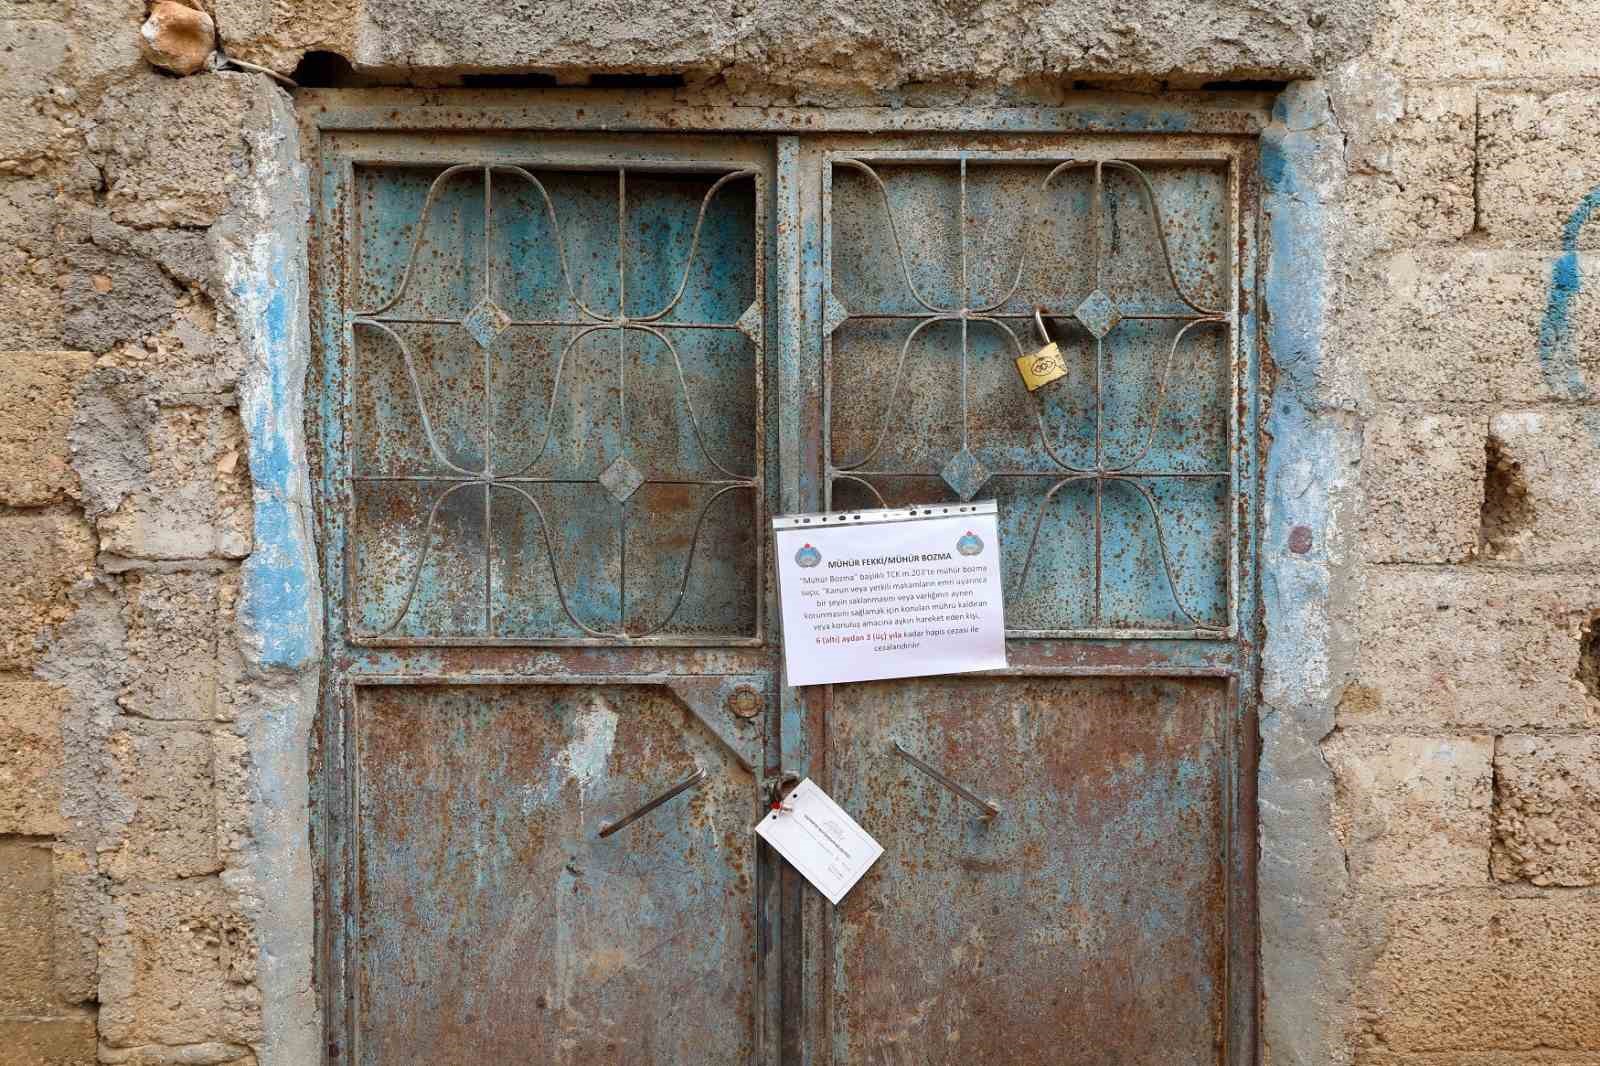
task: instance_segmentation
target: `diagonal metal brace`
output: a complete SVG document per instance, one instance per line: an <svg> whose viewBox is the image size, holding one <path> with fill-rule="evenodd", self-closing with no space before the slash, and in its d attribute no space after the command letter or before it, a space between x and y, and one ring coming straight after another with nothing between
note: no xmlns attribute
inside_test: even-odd
<svg viewBox="0 0 1600 1066"><path fill-rule="evenodd" d="M707 775L703 768L697 768L689 777L615 822L603 824L598 832L598 837L603 839L624 828L684 792L702 783Z"/></svg>
<svg viewBox="0 0 1600 1066"><path fill-rule="evenodd" d="M1000 807L992 801L982 798L910 752L897 739L894 743L895 751L899 756L958 796L976 805L984 811L983 819L992 819L1000 814Z"/></svg>

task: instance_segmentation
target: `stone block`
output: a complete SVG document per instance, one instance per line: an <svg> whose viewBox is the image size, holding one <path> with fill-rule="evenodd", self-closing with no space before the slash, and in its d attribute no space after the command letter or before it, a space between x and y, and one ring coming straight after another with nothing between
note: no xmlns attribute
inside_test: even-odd
<svg viewBox="0 0 1600 1066"><path fill-rule="evenodd" d="M1352 173L1344 198L1356 233L1380 247L1458 240L1474 228L1474 140L1476 100L1472 89L1460 87L1406 89L1394 114L1384 114L1386 101L1370 93L1355 93L1339 110L1340 117L1369 131L1362 144L1353 146Z"/></svg>
<svg viewBox="0 0 1600 1066"><path fill-rule="evenodd" d="M105 97L88 144L105 169L108 186L106 201L115 221L141 227L208 226L225 210L232 192L247 172L247 149L243 136L253 99L252 75L219 73L201 77L173 78L151 73L133 79L120 91Z"/></svg>
<svg viewBox="0 0 1600 1066"><path fill-rule="evenodd" d="M93 564L93 538L87 525L79 514L53 510L0 514L0 670L29 670L39 657L35 639L44 628L60 623L72 612L66 598L67 590L91 571Z"/></svg>
<svg viewBox="0 0 1600 1066"><path fill-rule="evenodd" d="M99 1017L101 1041L114 1049L154 1044L174 1045L220 1043L244 1045L260 1038L259 995L254 987L229 983L225 929L234 919L226 906L222 888L214 879L204 879L115 895L107 899L100 966Z"/></svg>
<svg viewBox="0 0 1600 1066"><path fill-rule="evenodd" d="M0 834L51 835L63 832L68 826L61 814L63 747L61 720L67 701L66 691L48 683L27 681L0 681Z"/></svg>
<svg viewBox="0 0 1600 1066"><path fill-rule="evenodd" d="M1592 563L1596 556L1595 530L1600 529L1600 409L1507 413L1494 416L1489 425L1491 450L1501 470L1494 482L1504 499L1503 531L1497 556L1532 564L1577 565Z"/></svg>
<svg viewBox="0 0 1600 1066"><path fill-rule="evenodd" d="M1482 885L1487 881L1489 850L1493 738L1487 735L1440 737L1355 733L1339 730L1323 746L1335 775L1337 802L1335 819L1348 856L1353 883L1359 888L1386 890L1403 888Z"/></svg>
<svg viewBox="0 0 1600 1066"><path fill-rule="evenodd" d="M217 712L218 664L218 634L224 623L220 613L220 575L204 573L149 573L127 574L129 596L127 614L129 681L118 702L128 712L152 719L203 721L213 719Z"/></svg>
<svg viewBox="0 0 1600 1066"><path fill-rule="evenodd" d="M7 117L0 125L0 174L40 174L65 153L75 137L69 115L52 91L62 83L72 44L72 35L66 27L51 20L32 18L0 18L0 109Z"/></svg>
<svg viewBox="0 0 1600 1066"><path fill-rule="evenodd" d="M1509 402L1572 398L1576 381L1600 382L1600 299L1591 284L1553 303L1552 282L1563 269L1553 255L1489 250L1435 250L1404 251L1359 265L1349 281L1342 332L1359 351L1375 394L1384 401L1418 403ZM1583 277L1600 277L1600 256L1581 255L1577 267Z"/></svg>
<svg viewBox="0 0 1600 1066"><path fill-rule="evenodd" d="M0 352L0 407L7 415L0 427L0 504L15 507L30 507L51 503L76 492L77 483L70 464L68 436L75 385L92 367L92 356L82 352Z"/></svg>
<svg viewBox="0 0 1600 1066"><path fill-rule="evenodd" d="M62 315L56 278L60 272L55 223L58 213L56 184L48 180L0 180L0 231L6 239L0 247L0 350L49 349L60 345Z"/></svg>
<svg viewBox="0 0 1600 1066"><path fill-rule="evenodd" d="M1388 905L1386 939L1369 975L1359 983L1365 1041L1393 1052L1426 1052L1547 1049L1559 1051L1600 1051L1600 945L1600 898L1570 895L1558 897L1395 900Z"/></svg>
<svg viewBox="0 0 1600 1066"><path fill-rule="evenodd" d="M105 1047L100 1050L99 1066L255 1066L256 1060L249 1048L218 1042L210 1042L171 1048L151 1045L133 1048L117 1048Z"/></svg>
<svg viewBox="0 0 1600 1066"><path fill-rule="evenodd" d="M53 849L48 843L13 838L0 840L0 960L0 1016L46 1016L57 1012L52 949L54 928Z"/></svg>
<svg viewBox="0 0 1600 1066"><path fill-rule="evenodd" d="M236 410L218 406L180 406L163 408L148 437L150 468L149 481L98 522L101 551L128 558L156 560L177 560L215 557L239 559L249 554L251 543L251 498L243 430Z"/></svg>
<svg viewBox="0 0 1600 1066"><path fill-rule="evenodd" d="M1365 557L1371 562L1459 563L1474 556L1478 544L1484 473L1484 427L1481 419L1442 415L1411 415L1387 413L1370 420L1365 427L1362 465L1363 503L1361 528Z"/></svg>
<svg viewBox="0 0 1600 1066"><path fill-rule="evenodd" d="M219 871L213 786L213 753L209 734L133 722L113 735L109 744L119 808L127 815L125 823L108 831L102 846L101 869L115 880L158 880L198 876Z"/></svg>
<svg viewBox="0 0 1600 1066"><path fill-rule="evenodd" d="M1556 727L1594 728L1600 713L1577 677L1583 631L1600 596L1600 581L1592 577L1536 576L1476 569L1417 570L1374 566L1365 573L1365 591L1358 620L1359 656L1353 681L1346 687L1338 711L1340 725L1418 728L1463 728L1493 731Z"/></svg>
<svg viewBox="0 0 1600 1066"><path fill-rule="evenodd" d="M1575 248L1600 249L1600 224L1585 227L1575 223L1575 212L1600 189L1600 91L1593 88L1550 93L1484 91L1481 98L1478 140L1480 227L1497 241L1554 249L1569 235Z"/></svg>
<svg viewBox="0 0 1600 1066"><path fill-rule="evenodd" d="M0 1066L97 1066L97 1047L95 1019L91 1013L58 1018L20 1021L0 1021Z"/></svg>
<svg viewBox="0 0 1600 1066"><path fill-rule="evenodd" d="M54 880L56 910L54 952L54 965L59 998L63 1003L92 1005L96 995L100 898L104 887L94 857L78 841L58 839L55 849Z"/></svg>
<svg viewBox="0 0 1600 1066"><path fill-rule="evenodd" d="M1594 11L1589 0L1543 0L1509 3L1504 0L1409 0L1385 11L1385 43L1379 47L1392 56L1397 69L1409 79L1435 81L1476 78L1600 77L1600 54L1588 39Z"/></svg>
<svg viewBox="0 0 1600 1066"><path fill-rule="evenodd" d="M1600 884L1600 735L1513 735L1500 738L1496 749L1493 860L1494 877L1503 881L1526 880L1538 885L1577 886Z"/></svg>
<svg viewBox="0 0 1600 1066"><path fill-rule="evenodd" d="M515 10L459 1L420 7L407 0L217 0L215 13L230 53L288 72L307 49L333 49L362 67L408 69L415 78L454 68L524 70L533 56L541 69L582 78L587 72L680 71L696 76L724 75L733 85L755 81L816 96L852 88L894 87L916 82L1013 83L1033 78L1182 76L1189 84L1259 71L1289 78L1313 72L1328 49L1337 54L1363 40L1378 9L1342 0L1318 7L1296 0L1266 10L1237 0L1184 4L1153 0L1128 14L1110 7L1064 6L1051 0L1019 0L1000 12L980 5L875 4L867 17L851 0L815 0L802 4L742 4L729 0L663 6L650 0L576 0L552 18L523 18ZM1018 40L1019 27L1028 27L1025 43Z"/></svg>

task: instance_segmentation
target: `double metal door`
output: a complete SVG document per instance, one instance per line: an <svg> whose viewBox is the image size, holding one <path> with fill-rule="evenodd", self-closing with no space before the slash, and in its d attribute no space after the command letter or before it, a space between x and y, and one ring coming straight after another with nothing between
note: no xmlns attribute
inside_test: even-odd
<svg viewBox="0 0 1600 1066"><path fill-rule="evenodd" d="M314 416L329 623L329 682L319 746L322 967L329 1061L396 1063L1245 1063L1253 1056L1251 533L1254 521L1253 144L1246 136L482 134L328 133L320 145L317 247L320 406ZM771 514L982 497L999 499L1012 668L998 674L793 690L783 683L766 529ZM775 789L811 775L885 845L884 857L837 909L806 888L751 832ZM1014 360L1039 345L1036 309L1069 373L1034 395L1023 389ZM895 755L903 747L1001 809L992 818Z"/></svg>

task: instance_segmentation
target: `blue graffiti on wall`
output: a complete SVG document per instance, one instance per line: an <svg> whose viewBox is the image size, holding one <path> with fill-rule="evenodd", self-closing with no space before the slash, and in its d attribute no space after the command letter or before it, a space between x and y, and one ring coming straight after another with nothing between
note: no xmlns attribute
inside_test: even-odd
<svg viewBox="0 0 1600 1066"><path fill-rule="evenodd" d="M1579 363L1574 323L1571 318L1574 302L1582 287L1582 273L1577 244L1582 229L1600 209L1600 187L1596 187L1581 200L1569 216L1562 229L1561 242L1562 253L1553 265L1548 299L1539 334L1538 350L1543 376L1548 387L1560 397L1579 400L1591 398L1591 391Z"/></svg>

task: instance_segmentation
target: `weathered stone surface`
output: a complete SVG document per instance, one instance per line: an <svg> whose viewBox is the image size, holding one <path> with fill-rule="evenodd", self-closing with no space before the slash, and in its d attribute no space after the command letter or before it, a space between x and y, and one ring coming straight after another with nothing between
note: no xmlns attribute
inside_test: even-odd
<svg viewBox="0 0 1600 1066"><path fill-rule="evenodd" d="M170 325L181 288L155 262L140 256L103 247L86 240L74 240L65 248L66 272L62 281L61 304L63 313L62 332L64 343L93 352L103 352L121 343L135 344Z"/></svg>
<svg viewBox="0 0 1600 1066"><path fill-rule="evenodd" d="M1575 886L1600 884L1600 733L1577 736L1554 735L1542 736L1516 735L1500 738L1495 755L1495 782L1493 871L1497 880L1526 880L1538 885Z"/></svg>
<svg viewBox="0 0 1600 1066"><path fill-rule="evenodd" d="M1363 503L1361 526L1365 557L1372 562L1462 562L1474 556L1478 542L1484 470L1484 428L1482 420L1456 416L1385 413L1369 421L1365 429L1362 465Z"/></svg>
<svg viewBox="0 0 1600 1066"><path fill-rule="evenodd" d="M1575 677L1580 655L1580 633L1600 595L1600 583L1592 578L1545 577L1461 568L1432 571L1369 568L1359 621L1360 658L1339 707L1340 724L1496 729L1565 726L1593 728L1600 719L1600 710Z"/></svg>
<svg viewBox="0 0 1600 1066"><path fill-rule="evenodd" d="M251 104L252 76L222 73L177 79L151 73L103 101L88 143L105 168L108 187L106 198L113 220L133 226L202 226L211 224L228 204L229 197L247 167L243 130Z"/></svg>
<svg viewBox="0 0 1600 1066"><path fill-rule="evenodd" d="M117 702L130 713L153 719L205 721L217 716L218 662L218 634L227 621L219 611L219 575L207 573L130 573L126 579L129 593L127 616L129 668L128 683Z"/></svg>
<svg viewBox="0 0 1600 1066"><path fill-rule="evenodd" d="M57 194L55 183L42 180L0 180L0 232L6 239L0 246L0 350L52 349L60 346L62 318L57 284L59 251L56 241Z"/></svg>
<svg viewBox="0 0 1600 1066"><path fill-rule="evenodd" d="M147 1046L132 1048L101 1048L99 1062L103 1066L254 1066L256 1058L248 1048L232 1044L212 1042L172 1048L157 1046Z"/></svg>
<svg viewBox="0 0 1600 1066"><path fill-rule="evenodd" d="M1514 539L1515 558L1526 563L1576 565L1592 563L1596 557L1595 529L1600 529L1600 409L1578 411L1522 412L1494 416L1489 427L1499 457L1509 465L1507 477L1522 503Z"/></svg>
<svg viewBox="0 0 1600 1066"><path fill-rule="evenodd" d="M80 481L85 509L94 518L116 509L126 497L147 483L152 465L146 436L154 432L159 410L140 375L120 368L95 369L79 392L69 433L74 465Z"/></svg>
<svg viewBox="0 0 1600 1066"><path fill-rule="evenodd" d="M1229 0L1213 0L1199 7L1160 3L1134 8L1028 0L999 9L981 6L927 6L885 0L742 4L727 0L684 6L645 0L583 0L560 8L490 8L469 4L419 4L411 0L270 3L266 0L218 0L216 11L231 53L287 71L309 47L338 51L360 67L410 69L417 78L445 68L569 71L671 71L796 87L883 87L938 80L1015 82L1030 78L1102 75L1199 81L1218 78L1303 76L1318 66L1319 53L1350 54L1364 40L1376 11L1347 0L1318 6L1298 0L1265 8Z"/></svg>
<svg viewBox="0 0 1600 1066"><path fill-rule="evenodd" d="M1334 76L1335 91L1342 90L1339 112L1350 124L1348 159L1352 175L1346 197L1356 236L1376 247L1391 248L1411 243L1456 240L1471 232L1474 225L1474 136L1476 121L1476 95L1471 88L1458 86L1402 88L1392 76L1373 76L1369 79Z"/></svg>
<svg viewBox="0 0 1600 1066"><path fill-rule="evenodd" d="M232 919L220 886L211 879L124 893L107 900L101 962L99 1023L102 1043L125 1049L149 1044L248 1043L259 1037L258 995L253 987L229 983L224 928Z"/></svg>
<svg viewBox="0 0 1600 1066"><path fill-rule="evenodd" d="M1338 732L1323 745L1334 772L1338 799L1336 819L1350 862L1352 882L1359 890L1481 885L1487 881L1493 739L1489 736L1426 737Z"/></svg>
<svg viewBox="0 0 1600 1066"><path fill-rule="evenodd" d="M93 857L88 850L88 833L79 833L80 841L58 840L55 849L55 938L53 946L56 986L61 1002L69 1004L92 1004L95 998L98 978L98 946L100 897L104 888Z"/></svg>
<svg viewBox="0 0 1600 1066"><path fill-rule="evenodd" d="M118 556L157 560L193 559L210 557L241 558L250 551L250 494L242 428L236 410L219 406L163 408L148 438L151 474L146 484L126 497L116 509L98 522L101 550Z"/></svg>
<svg viewBox="0 0 1600 1066"><path fill-rule="evenodd" d="M54 990L53 951L53 909L52 848L45 842L0 838L0 946L0 1016L43 1016L57 1013L58 1005Z"/></svg>
<svg viewBox="0 0 1600 1066"><path fill-rule="evenodd" d="M1493 239L1530 246L1553 247L1562 241L1567 227L1584 200L1600 188L1600 91L1588 89L1547 94L1487 91L1482 94L1478 140L1480 225ZM1571 236L1577 248L1600 249L1600 226L1574 226Z"/></svg>
<svg viewBox="0 0 1600 1066"><path fill-rule="evenodd" d="M67 29L51 19L25 18L0 18L0 109L7 117L0 125L0 174L37 174L44 171L68 151L76 136L58 96L52 90L62 84L72 39Z"/></svg>
<svg viewBox="0 0 1600 1066"><path fill-rule="evenodd" d="M1540 0L1530 3L1495 0L1407 0L1386 9L1386 26L1375 51L1392 56L1399 71L1413 79L1579 77L1600 75L1600 56L1585 39L1594 15L1589 0Z"/></svg>
<svg viewBox="0 0 1600 1066"><path fill-rule="evenodd" d="M1508 1049L1600 1050L1600 1011L1594 1010L1600 964L1600 900L1580 895L1551 898L1497 898L1398 900L1389 904L1387 939L1369 977L1362 983L1364 1028L1367 1039L1396 1052Z"/></svg>
<svg viewBox="0 0 1600 1066"><path fill-rule="evenodd" d="M96 1066L96 1029L93 1014L82 1014L62 1018L20 1021L0 1021L0 1066Z"/></svg>
<svg viewBox="0 0 1600 1066"><path fill-rule="evenodd" d="M60 810L63 745L61 721L67 695L57 686L34 681L0 681L0 834L52 835L67 828Z"/></svg>
<svg viewBox="0 0 1600 1066"><path fill-rule="evenodd" d="M45 627L62 622L70 613L65 591L89 572L93 562L93 539L80 514L51 510L0 515L0 670L26 670L38 659L34 639Z"/></svg>
<svg viewBox="0 0 1600 1066"><path fill-rule="evenodd" d="M67 435L76 384L93 363L86 352L0 352L0 409L6 412L6 420L0 424L0 504L17 507L36 506L56 501L76 491L76 480L71 469Z"/></svg>
<svg viewBox="0 0 1600 1066"><path fill-rule="evenodd" d="M216 27L211 17L203 11L168 0L157 0L151 7L149 16L140 30L144 54L153 65L180 75L194 74L203 68L215 47Z"/></svg>
<svg viewBox="0 0 1600 1066"><path fill-rule="evenodd" d="M217 856L211 741L207 733L159 728L138 724L121 729L110 739L113 785L130 815L125 823L109 833L102 845L102 867L114 880L162 880L217 872L222 867Z"/></svg>
<svg viewBox="0 0 1600 1066"><path fill-rule="evenodd" d="M1562 361L1569 357L1579 378L1600 384L1600 297L1587 289L1575 294L1564 307L1570 357L1553 351L1540 337L1549 315L1554 256L1531 253L1473 250L1404 251L1363 264L1353 284L1347 330L1359 347L1376 395L1391 402L1516 402L1573 396ZM1587 277L1600 276L1600 259L1584 254L1578 268Z"/></svg>

